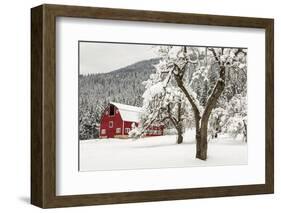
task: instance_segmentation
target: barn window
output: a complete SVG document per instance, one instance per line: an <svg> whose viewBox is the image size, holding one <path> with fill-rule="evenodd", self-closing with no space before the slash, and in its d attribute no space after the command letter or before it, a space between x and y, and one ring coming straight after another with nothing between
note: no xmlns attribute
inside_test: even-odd
<svg viewBox="0 0 281 213"><path fill-rule="evenodd" d="M116 133L118 133L116 134L121 133L121 128L116 128Z"/></svg>
<svg viewBox="0 0 281 213"><path fill-rule="evenodd" d="M125 133L129 133L130 132L130 128L125 128Z"/></svg>
<svg viewBox="0 0 281 213"><path fill-rule="evenodd" d="M106 134L106 129L102 129L101 132L101 134Z"/></svg>
<svg viewBox="0 0 281 213"><path fill-rule="evenodd" d="M115 109L114 105L110 105L109 114L110 116L114 116L114 107Z"/></svg>
<svg viewBox="0 0 281 213"><path fill-rule="evenodd" d="M113 121L109 121L109 128L113 128Z"/></svg>

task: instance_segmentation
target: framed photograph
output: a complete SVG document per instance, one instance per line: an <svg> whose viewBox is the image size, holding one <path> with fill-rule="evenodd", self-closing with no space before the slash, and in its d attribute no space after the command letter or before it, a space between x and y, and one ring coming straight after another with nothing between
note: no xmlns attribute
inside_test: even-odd
<svg viewBox="0 0 281 213"><path fill-rule="evenodd" d="M178 13L102 8L84 7L46 4L31 9L31 160L31 204L44 208L156 201L246 195L274 193L274 19Z"/></svg>

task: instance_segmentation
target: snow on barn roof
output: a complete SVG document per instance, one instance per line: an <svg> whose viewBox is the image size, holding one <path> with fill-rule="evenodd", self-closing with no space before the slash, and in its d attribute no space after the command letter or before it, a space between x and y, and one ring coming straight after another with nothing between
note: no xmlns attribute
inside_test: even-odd
<svg viewBox="0 0 281 213"><path fill-rule="evenodd" d="M123 120L123 121L138 122L140 121L140 114L142 110L140 107L139 107L128 105L112 102L109 103L117 107Z"/></svg>

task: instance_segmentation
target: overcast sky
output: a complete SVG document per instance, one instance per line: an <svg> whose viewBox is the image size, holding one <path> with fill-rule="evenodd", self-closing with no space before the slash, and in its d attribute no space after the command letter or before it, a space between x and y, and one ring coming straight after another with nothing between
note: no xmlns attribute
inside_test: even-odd
<svg viewBox="0 0 281 213"><path fill-rule="evenodd" d="M80 74L99 73L104 73L112 71L126 66L142 60L153 58L157 57L152 45L123 44L111 43L106 43L84 42L80 42Z"/></svg>

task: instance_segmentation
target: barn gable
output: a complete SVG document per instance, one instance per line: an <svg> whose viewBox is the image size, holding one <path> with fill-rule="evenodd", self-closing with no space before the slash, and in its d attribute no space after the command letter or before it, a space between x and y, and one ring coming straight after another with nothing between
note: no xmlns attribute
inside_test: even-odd
<svg viewBox="0 0 281 213"><path fill-rule="evenodd" d="M142 108L128 105L112 102L109 103L113 105L118 109L122 119L124 121L134 122L139 123L140 119L140 113L141 115Z"/></svg>

